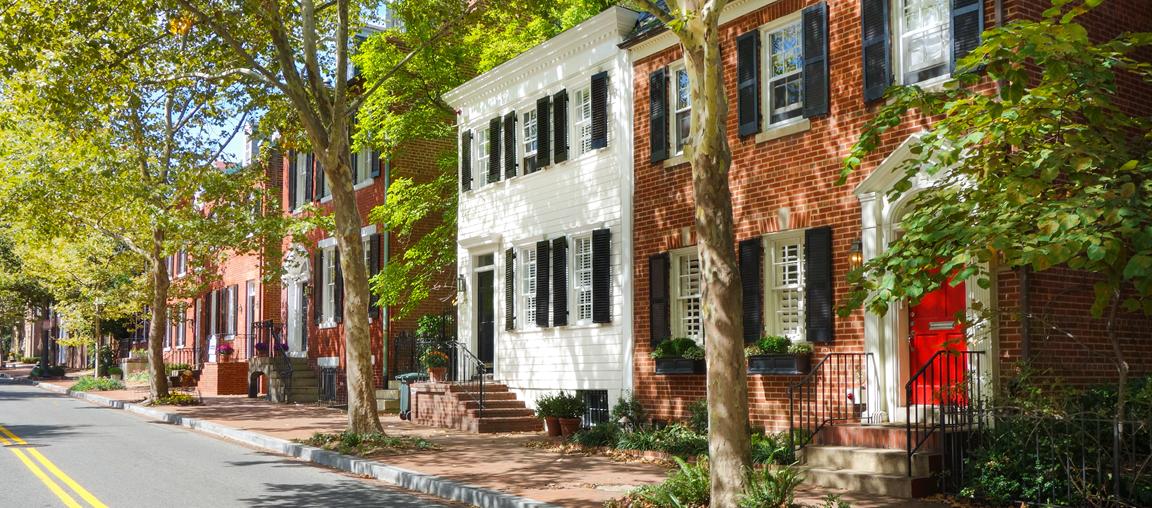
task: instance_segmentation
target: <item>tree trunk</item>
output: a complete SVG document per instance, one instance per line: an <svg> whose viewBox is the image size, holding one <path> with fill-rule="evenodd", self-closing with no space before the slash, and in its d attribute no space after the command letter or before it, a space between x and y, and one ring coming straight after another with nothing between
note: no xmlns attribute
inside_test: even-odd
<svg viewBox="0 0 1152 508"><path fill-rule="evenodd" d="M687 149L692 167L697 245L701 263L702 289L701 297L704 332L706 338L707 396L709 419L709 453L711 465L711 506L736 506L744 488L744 472L751 464L748 416L748 395L744 356L741 283L735 248L729 176L731 153L727 140L726 129L728 113L716 19L710 22L696 18L688 21L686 29L681 34L691 91L691 143Z"/></svg>
<svg viewBox="0 0 1152 508"><path fill-rule="evenodd" d="M101 377L101 347L102 343L101 328L101 321L99 315L99 308L97 307L94 325L95 345L94 363L95 367L95 372L94 377Z"/></svg>
<svg viewBox="0 0 1152 508"><path fill-rule="evenodd" d="M333 142L325 152L325 174L331 186L335 220L335 236L339 250L344 289L343 306L348 395L348 430L357 433L382 432L376 404L367 310L369 291L368 281L360 229L361 221L355 198L355 193L351 179L350 158L347 145L340 142ZM386 346L381 363L386 362L387 354ZM337 136L332 139L347 139L347 136Z"/></svg>
<svg viewBox="0 0 1152 508"><path fill-rule="evenodd" d="M1112 470L1114 482L1114 494L1120 494L1122 478L1120 474L1120 461L1126 413L1127 393L1127 386L1130 367L1124 356L1116 328L1116 316L1121 299L1121 293L1118 283L1112 294L1107 321L1107 335L1112 347L1118 372L1117 389L1117 398L1113 431Z"/></svg>
<svg viewBox="0 0 1152 508"><path fill-rule="evenodd" d="M170 281L162 249L164 235L163 231L154 231L151 252L153 296L151 305L148 342L149 358L150 400L169 396L169 387L163 359L163 345L164 335L167 324L167 300Z"/></svg>

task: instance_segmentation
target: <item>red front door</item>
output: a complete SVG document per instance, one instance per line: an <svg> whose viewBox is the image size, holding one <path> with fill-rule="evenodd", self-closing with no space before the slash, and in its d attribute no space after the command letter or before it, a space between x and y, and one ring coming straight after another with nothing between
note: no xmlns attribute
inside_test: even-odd
<svg viewBox="0 0 1152 508"><path fill-rule="evenodd" d="M953 395L963 391L953 389L963 381L967 370L966 357L962 355L942 356L921 372L936 352L943 350L966 351L966 343L963 326L958 322L966 307L965 284L961 282L953 287L948 283L924 296L920 303L910 308L910 375L921 374L913 380L910 404L940 404L942 390L951 388ZM952 403L963 403L964 398L954 395L949 397Z"/></svg>

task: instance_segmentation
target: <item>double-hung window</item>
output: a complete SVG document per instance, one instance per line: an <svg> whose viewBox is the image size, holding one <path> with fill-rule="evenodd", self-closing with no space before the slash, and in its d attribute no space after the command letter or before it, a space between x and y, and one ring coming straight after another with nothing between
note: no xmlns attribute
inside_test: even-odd
<svg viewBox="0 0 1152 508"><path fill-rule="evenodd" d="M533 109L525 113L522 118L523 138L523 174L528 174L533 172L537 169L536 161L536 157L538 149L538 136L539 132L538 123L537 110Z"/></svg>
<svg viewBox="0 0 1152 508"><path fill-rule="evenodd" d="M322 248L322 278L321 282L323 286L321 308L321 323L331 323L335 322L336 311L335 304L337 288L336 273L336 265L335 246Z"/></svg>
<svg viewBox="0 0 1152 508"><path fill-rule="evenodd" d="M769 111L767 116L769 125L783 122L800 116L803 111L803 64L802 33L799 17L794 17L791 22L777 28L771 29L766 33L767 47L765 53L767 61L766 97Z"/></svg>
<svg viewBox="0 0 1152 508"><path fill-rule="evenodd" d="M674 153L678 154L683 152L683 146L689 142L691 122L691 99L689 77L686 68L680 67L673 71L673 84L672 88L674 109L674 114L672 118L673 125L672 130L675 143Z"/></svg>
<svg viewBox="0 0 1152 508"><path fill-rule="evenodd" d="M292 208L297 209L308 201L306 187L310 185L308 178L310 174L308 166L310 161L308 154L304 153L297 153L293 170L295 173L295 195L292 201Z"/></svg>
<svg viewBox="0 0 1152 508"><path fill-rule="evenodd" d="M525 328L535 326L536 320L537 284L541 282L537 272L537 251L535 245L529 245L520 249L518 255L520 260L521 288L521 306L523 318L520 322L520 327ZM543 283L547 283L546 279Z"/></svg>
<svg viewBox="0 0 1152 508"><path fill-rule="evenodd" d="M476 141L473 146L476 146L476 152L474 157L476 170L476 175L475 180L478 188L488 183L489 169L489 144L491 140L491 129L486 126L476 131Z"/></svg>
<svg viewBox="0 0 1152 508"><path fill-rule="evenodd" d="M695 246L673 254L673 272L672 276L674 321L673 332L675 336L686 337L699 341L703 338L703 332L701 308L701 288L700 263Z"/></svg>
<svg viewBox="0 0 1152 508"><path fill-rule="evenodd" d="M913 84L947 74L950 67L951 39L950 30L950 2L946 0L895 0L898 15L896 17L899 49L898 53L901 81L905 84Z"/></svg>
<svg viewBox="0 0 1152 508"><path fill-rule="evenodd" d="M583 154L592 150L592 112L591 89L589 86L576 91L575 102L575 128L578 139L578 144L579 150L577 155Z"/></svg>
<svg viewBox="0 0 1152 508"><path fill-rule="evenodd" d="M354 186L359 186L372 180L373 162L377 160L373 156L373 150L370 148L365 148L352 154L352 160L353 182Z"/></svg>
<svg viewBox="0 0 1152 508"><path fill-rule="evenodd" d="M576 318L578 322L587 322L592 320L593 316L593 259L592 240L590 235L573 237L572 287L576 309Z"/></svg>
<svg viewBox="0 0 1152 508"><path fill-rule="evenodd" d="M794 341L805 341L805 308L804 240L803 231L799 231L767 236L765 241L766 265L765 275L766 285L765 325L767 334L785 336Z"/></svg>

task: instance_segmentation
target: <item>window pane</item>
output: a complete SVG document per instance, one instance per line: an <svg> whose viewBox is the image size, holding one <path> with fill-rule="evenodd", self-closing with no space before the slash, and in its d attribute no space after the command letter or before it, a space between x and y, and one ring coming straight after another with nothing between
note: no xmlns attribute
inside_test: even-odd
<svg viewBox="0 0 1152 508"><path fill-rule="evenodd" d="M527 155L534 154L537 150L538 129L537 124L537 112L533 110L524 114L523 123L524 153Z"/></svg>
<svg viewBox="0 0 1152 508"><path fill-rule="evenodd" d="M537 274L536 251L533 247L528 247L520 250L522 282L523 319L520 324L522 328L533 325L536 320L536 294Z"/></svg>
<svg viewBox="0 0 1152 508"><path fill-rule="evenodd" d="M590 320L592 316L592 250L590 237L575 238L574 261L574 288L576 293L577 315L577 320Z"/></svg>
<svg viewBox="0 0 1152 508"><path fill-rule="evenodd" d="M802 74L803 60L800 25L797 21L769 34L768 62L769 76L768 86L769 123L775 123L800 116L802 112Z"/></svg>
<svg viewBox="0 0 1152 508"><path fill-rule="evenodd" d="M703 337L700 301L700 271L699 260L693 255L683 255L678 260L677 300L679 308L680 332L684 336L695 339L699 339Z"/></svg>
<svg viewBox="0 0 1152 508"><path fill-rule="evenodd" d="M689 77L685 69L681 69L677 71L676 93L676 109L678 110L690 107L691 102Z"/></svg>

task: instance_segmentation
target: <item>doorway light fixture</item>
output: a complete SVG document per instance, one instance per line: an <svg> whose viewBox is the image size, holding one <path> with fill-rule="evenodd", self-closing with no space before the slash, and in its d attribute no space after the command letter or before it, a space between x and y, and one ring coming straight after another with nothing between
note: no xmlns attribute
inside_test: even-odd
<svg viewBox="0 0 1152 508"><path fill-rule="evenodd" d="M849 266L849 270L854 271L859 269L863 266L862 243L859 239L852 242L850 249L848 258Z"/></svg>
<svg viewBox="0 0 1152 508"><path fill-rule="evenodd" d="M456 280L456 287L457 293L461 293L461 294L466 292L466 280L464 275L459 274Z"/></svg>

